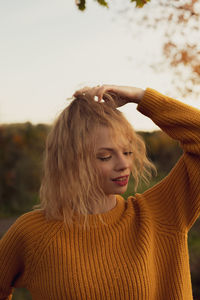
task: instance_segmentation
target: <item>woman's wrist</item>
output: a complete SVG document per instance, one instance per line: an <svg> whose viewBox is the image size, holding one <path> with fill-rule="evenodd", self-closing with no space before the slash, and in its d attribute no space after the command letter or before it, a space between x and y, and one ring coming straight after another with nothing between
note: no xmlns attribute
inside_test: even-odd
<svg viewBox="0 0 200 300"><path fill-rule="evenodd" d="M136 91L135 90L134 95L130 102L139 104L139 103L143 97L145 92L145 90L140 88L133 88L137 90Z"/></svg>
<svg viewBox="0 0 200 300"><path fill-rule="evenodd" d="M138 105L140 101L143 97L145 92L145 90L143 89L141 89L140 93L139 91L138 100Z"/></svg>

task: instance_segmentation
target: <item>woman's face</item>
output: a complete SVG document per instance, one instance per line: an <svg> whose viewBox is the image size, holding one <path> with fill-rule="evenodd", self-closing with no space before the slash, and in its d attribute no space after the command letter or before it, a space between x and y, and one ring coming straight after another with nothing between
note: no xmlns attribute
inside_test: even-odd
<svg viewBox="0 0 200 300"><path fill-rule="evenodd" d="M104 125L95 131L96 141L95 147L96 159L97 168L98 168L100 176L100 180L104 193L108 196L117 194L121 194L125 192L127 188L130 175L131 171L132 159L132 152L127 148L121 147L117 145L112 141L111 136L111 130ZM120 142L120 135L119 137L118 144L124 144Z"/></svg>

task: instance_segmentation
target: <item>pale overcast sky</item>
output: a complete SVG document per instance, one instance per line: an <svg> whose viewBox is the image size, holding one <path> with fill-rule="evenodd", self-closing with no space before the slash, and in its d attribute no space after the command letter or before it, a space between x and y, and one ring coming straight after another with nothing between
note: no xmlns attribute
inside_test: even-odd
<svg viewBox="0 0 200 300"><path fill-rule="evenodd" d="M159 41L163 38L159 32L152 34L143 32L138 38L134 38L130 31L120 20L120 14L113 22L114 11L99 6L94 0L87 0L88 5L86 12L80 12L75 5L75 0L8 0L4 1L0 0L0 119L0 123L19 122L31 121L33 123L51 123L60 112L67 104L66 98L71 96L75 90L86 85L94 85L104 83L131 85L144 88L151 87L165 94L170 87L170 73L154 74L149 65L160 55L161 50ZM150 130L158 128L152 122L138 112L135 105L129 104L121 109L125 114L136 130ZM199 102L187 99L187 103L200 108ZM171 96L177 97L172 91ZM181 100L186 102L186 98Z"/></svg>

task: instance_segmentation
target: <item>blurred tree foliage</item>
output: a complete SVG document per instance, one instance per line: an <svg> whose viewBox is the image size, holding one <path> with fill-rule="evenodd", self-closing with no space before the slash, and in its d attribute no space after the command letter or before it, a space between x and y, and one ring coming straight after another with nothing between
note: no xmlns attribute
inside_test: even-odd
<svg viewBox="0 0 200 300"><path fill-rule="evenodd" d="M161 34L157 44L148 45L153 54L155 47L161 48L162 53L161 57L154 56L151 61L150 66L157 74L170 73L172 90L182 97L195 96L198 100L200 91L200 49L198 39L199 41L200 23L200 1L196 0L152 0L148 5L144 5L143 9L138 10L127 2L118 0L116 5L115 14L118 19L125 21L128 29L132 34L134 39L139 43L142 36L153 35L155 31ZM170 90L166 93L170 96Z"/></svg>
<svg viewBox="0 0 200 300"><path fill-rule="evenodd" d="M156 131L152 132L138 132L143 138L146 144L148 157L150 158L155 165L159 175L163 174L164 176L169 173L169 172L178 160L182 153L182 149L179 147L179 143L171 138L163 132L161 131Z"/></svg>
<svg viewBox="0 0 200 300"><path fill-rule="evenodd" d="M195 94L197 98L199 97L200 87L200 49L198 41L199 40L200 22L200 2L197 0L168 0L170 1L162 0L157 0L155 4L149 6L148 12L143 11L143 16L141 19L140 23L147 28L157 30L162 28L163 32L163 44L162 48L163 52L163 59L157 62L158 63L151 66L157 72L164 72L167 68L167 67L171 69L173 73L172 83L174 87L183 97Z"/></svg>
<svg viewBox="0 0 200 300"><path fill-rule="evenodd" d="M86 0L75 0L75 2L79 10L84 11L86 8ZM151 0L130 0L130 2L134 2L136 5L136 7L143 7L144 5L145 4ZM109 7L109 5L108 1L102 0L96 0L97 4L98 3L102 6Z"/></svg>
<svg viewBox="0 0 200 300"><path fill-rule="evenodd" d="M199 99L200 87L200 48L198 40L199 40L200 24L200 1L196 0L146 0L136 0L124 1L118 0L118 1L109 2L117 19L124 20L127 24L128 30L133 34L133 38L139 42L142 35L148 36L147 35L151 36L152 30L155 32L157 31L162 33L162 38L160 38L157 45L162 47L162 58L152 60L150 67L157 73L171 73L171 83L173 90L183 97L194 96ZM86 0L74 0L80 11L84 11L86 7ZM102 0L96 0L101 6L109 7L108 1ZM154 49L155 45L149 45L150 48ZM136 5L131 5L133 1ZM144 7L141 9L136 9L139 7ZM134 53L133 59L135 59L135 55ZM170 91L167 92L170 96Z"/></svg>
<svg viewBox="0 0 200 300"><path fill-rule="evenodd" d="M0 128L0 190L1 216L6 215L20 214L31 209L32 205L36 204L38 200L38 190L39 190L42 173L42 163L46 137L50 128L51 127L43 124L35 125L35 126L30 123L21 124L1 125ZM178 146L177 142L171 139L164 133L160 131L156 131L154 132L139 132L146 142L148 154L150 158L155 164L160 174L166 175L170 170L178 159L181 154L181 150Z"/></svg>
<svg viewBox="0 0 200 300"><path fill-rule="evenodd" d="M18 214L29 210L36 201L40 184L42 163L42 155L44 148L46 136L49 129L49 127L41 124L34 126L30 123L23 124L1 125L0 130L0 194L1 214L5 215L14 213Z"/></svg>

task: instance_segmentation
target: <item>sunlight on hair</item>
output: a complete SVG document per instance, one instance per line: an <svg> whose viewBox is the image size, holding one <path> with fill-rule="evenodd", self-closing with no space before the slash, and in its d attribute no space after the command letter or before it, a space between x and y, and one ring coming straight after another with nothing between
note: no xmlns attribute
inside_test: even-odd
<svg viewBox="0 0 200 300"><path fill-rule="evenodd" d="M120 111L116 107L115 102L112 96L108 94L104 95L105 102L99 103L91 99L91 97L85 93L69 99L70 103L61 113L55 122L47 138L44 167L44 174L40 190L41 207L45 212L47 218L62 220L69 226L72 224L75 216L84 216L86 221L87 217L92 211L92 207L97 204L104 206L106 202L106 197L100 185L98 173L95 163L95 144L94 129L100 126L105 126L111 129L114 140L117 144L121 135L124 145L129 145L133 153L132 174L134 180L135 188L132 192L136 190L140 179L146 182L151 178L151 172L154 168L153 164L147 158L145 144L141 137L136 133L131 125Z"/></svg>

